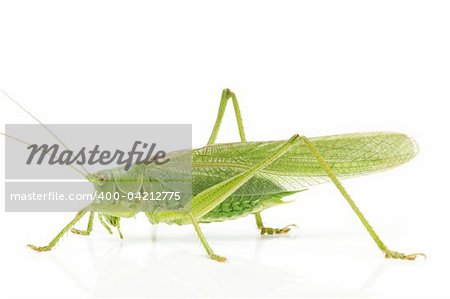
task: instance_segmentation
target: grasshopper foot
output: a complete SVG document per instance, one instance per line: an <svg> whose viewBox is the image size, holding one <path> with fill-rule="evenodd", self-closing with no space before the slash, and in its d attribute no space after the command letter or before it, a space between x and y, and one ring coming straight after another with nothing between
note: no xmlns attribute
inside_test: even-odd
<svg viewBox="0 0 450 299"><path fill-rule="evenodd" d="M35 251L41 252L44 251L50 251L52 247L48 246L45 246L39 247L32 244L28 244L27 247Z"/></svg>
<svg viewBox="0 0 450 299"><path fill-rule="evenodd" d="M228 258L224 257L214 254L210 254L209 257L214 260L220 262L225 262L228 260L226 259Z"/></svg>
<svg viewBox="0 0 450 299"><path fill-rule="evenodd" d="M90 235L90 234L91 233L86 230L79 230L75 228L73 228L72 227L71 232L75 234L87 236Z"/></svg>
<svg viewBox="0 0 450 299"><path fill-rule="evenodd" d="M386 249L385 252L385 258L402 259L407 260L411 260L411 261L415 260L418 256L422 256L426 259L426 255L422 253L420 253L406 254L394 251L392 251L388 249Z"/></svg>
<svg viewBox="0 0 450 299"><path fill-rule="evenodd" d="M290 231L292 227L294 227L298 229L298 226L295 224L291 224L281 228L276 228L264 227L260 228L260 231L261 235L265 235L265 234L269 235L280 234L286 234Z"/></svg>
<svg viewBox="0 0 450 299"><path fill-rule="evenodd" d="M117 227L117 228L119 235L120 239L123 239L123 235L120 229L120 227Z"/></svg>

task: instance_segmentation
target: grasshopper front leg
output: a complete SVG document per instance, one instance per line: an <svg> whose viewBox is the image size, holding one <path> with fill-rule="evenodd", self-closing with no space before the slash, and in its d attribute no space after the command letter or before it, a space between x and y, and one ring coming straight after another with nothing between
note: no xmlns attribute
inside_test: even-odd
<svg viewBox="0 0 450 299"><path fill-rule="evenodd" d="M123 236L120 229L120 218L111 216L109 219L107 215L103 215L100 213L98 213L98 218L100 222L107 230L111 235L113 233L111 229L104 220L103 216L104 217L108 219L106 220L112 225L117 228L119 235L120 238L123 239ZM86 230L80 230L75 228L71 228L71 232L75 234L86 236L90 235L92 231L93 227L94 216L95 212L91 211Z"/></svg>
<svg viewBox="0 0 450 299"><path fill-rule="evenodd" d="M88 222L87 229L85 230L80 230L75 228L71 228L71 232L75 234L87 236L91 233L93 228L94 212L92 211L91 210Z"/></svg>
<svg viewBox="0 0 450 299"><path fill-rule="evenodd" d="M55 238L51 240L49 244L45 246L39 247L32 244L28 244L27 247L36 251L48 251L52 249L57 243L64 234L74 225L83 217L88 210L88 208L84 208L78 212L71 222L70 222L57 234Z"/></svg>
<svg viewBox="0 0 450 299"><path fill-rule="evenodd" d="M241 143L242 142L246 142L246 140L242 117L237 98L235 94L229 89L224 89L222 93L221 99L218 112L213 129L207 144L209 145L215 143L224 115L228 101L231 99L233 104L234 111L238 128ZM255 213L255 218L257 227L260 231L261 235L286 234L289 232L292 227L299 227L293 223L282 228L278 228L266 227L264 226L260 212Z"/></svg>

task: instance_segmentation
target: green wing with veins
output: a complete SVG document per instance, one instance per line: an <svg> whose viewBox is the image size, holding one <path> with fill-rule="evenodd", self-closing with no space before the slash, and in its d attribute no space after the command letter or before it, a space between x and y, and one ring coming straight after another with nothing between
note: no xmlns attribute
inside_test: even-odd
<svg viewBox="0 0 450 299"><path fill-rule="evenodd" d="M304 190L308 187L330 181L328 177L317 161L305 145L299 145L288 152L282 157L259 173L235 192L231 197L205 216L204 221L214 221L233 218L256 212L273 205L282 203L281 197ZM319 137L310 139L339 178L361 175L386 170L402 164L410 160L417 154L418 150L416 143L406 135L397 133L377 132L373 133L362 133ZM251 167L275 151L284 141L229 143L211 145L192 151L193 190L194 195L211 186L235 175Z"/></svg>

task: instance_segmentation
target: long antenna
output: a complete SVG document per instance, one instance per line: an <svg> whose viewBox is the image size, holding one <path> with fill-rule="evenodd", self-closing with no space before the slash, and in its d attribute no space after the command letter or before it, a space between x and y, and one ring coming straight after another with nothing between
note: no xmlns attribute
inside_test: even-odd
<svg viewBox="0 0 450 299"><path fill-rule="evenodd" d="M71 151L65 143L51 130L35 116L25 108L2 89L0 89L1 94L2 93L10 100L35 120L49 132L66 150ZM4 136L12 138L23 143L28 144L28 143L22 141L14 137L6 135L7 134L2 133ZM86 174L90 174L88 170L82 165L80 165L80 166Z"/></svg>
<svg viewBox="0 0 450 299"><path fill-rule="evenodd" d="M29 146L33 145L32 144L28 142L13 136L4 133L0 131L0 135L2 135L8 138L10 138L14 140ZM88 176L86 175L88 174L84 173L77 168L70 164L65 164L70 167L76 171L81 174L85 177ZM45 154L50 154L49 152L45 152Z"/></svg>

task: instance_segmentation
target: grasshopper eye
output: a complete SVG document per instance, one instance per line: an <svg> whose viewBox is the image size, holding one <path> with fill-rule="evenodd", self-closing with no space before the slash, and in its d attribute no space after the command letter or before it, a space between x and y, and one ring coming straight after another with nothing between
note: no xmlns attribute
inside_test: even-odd
<svg viewBox="0 0 450 299"><path fill-rule="evenodd" d="M98 185L100 185L100 186L105 184L108 180L108 175L104 173L99 173L101 174L96 175L94 182Z"/></svg>
<svg viewBox="0 0 450 299"><path fill-rule="evenodd" d="M102 174L102 176L101 174L98 178L98 184L101 185L105 184L107 180L107 176Z"/></svg>

